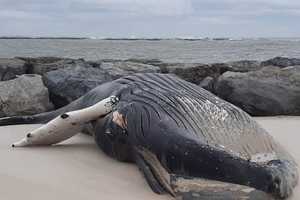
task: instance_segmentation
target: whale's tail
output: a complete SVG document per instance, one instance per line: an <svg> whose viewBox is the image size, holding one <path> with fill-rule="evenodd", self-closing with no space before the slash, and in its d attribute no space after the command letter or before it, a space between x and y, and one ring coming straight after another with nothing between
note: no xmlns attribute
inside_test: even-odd
<svg viewBox="0 0 300 200"><path fill-rule="evenodd" d="M8 117L0 118L0 126L14 125L25 124L42 124L46 123L52 119L59 114L58 110L54 110L56 111L42 113L40 114L33 115L17 116Z"/></svg>

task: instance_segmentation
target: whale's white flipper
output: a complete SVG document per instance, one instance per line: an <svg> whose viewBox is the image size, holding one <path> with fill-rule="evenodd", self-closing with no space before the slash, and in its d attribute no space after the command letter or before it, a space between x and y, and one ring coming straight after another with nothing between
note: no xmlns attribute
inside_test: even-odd
<svg viewBox="0 0 300 200"><path fill-rule="evenodd" d="M106 98L92 106L79 110L68 112L61 115L55 118L46 124L26 135L26 137L15 143L11 145L14 147L20 147L38 145L50 145L58 143L67 139L71 137L80 132L84 124L101 117L109 113L113 110L115 104L120 100L115 96L111 96Z"/></svg>

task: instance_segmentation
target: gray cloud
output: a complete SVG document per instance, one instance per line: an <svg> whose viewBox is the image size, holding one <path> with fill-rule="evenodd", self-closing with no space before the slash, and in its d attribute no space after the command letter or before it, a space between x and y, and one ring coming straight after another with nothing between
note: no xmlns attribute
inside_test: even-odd
<svg viewBox="0 0 300 200"><path fill-rule="evenodd" d="M264 36L300 36L300 28L296 26L300 13L300 1L296 0L179 0L62 0L28 0L24 1L10 0L0 0L0 22L1 24L0 35L10 35L73 36L126 37L133 36L142 37L165 37L188 36L228 36L243 37Z"/></svg>

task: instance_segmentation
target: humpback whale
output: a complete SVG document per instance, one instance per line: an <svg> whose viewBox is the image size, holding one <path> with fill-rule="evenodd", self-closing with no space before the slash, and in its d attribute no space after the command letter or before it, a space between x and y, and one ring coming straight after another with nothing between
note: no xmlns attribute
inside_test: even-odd
<svg viewBox="0 0 300 200"><path fill-rule="evenodd" d="M98 146L108 155L120 161L136 163L152 190L159 194L168 194L176 198L189 200L204 199L285 199L291 195L293 188L298 184L298 167L292 156L244 111L196 85L185 81L172 74L145 73L128 76L100 85L83 96L62 108L52 111L31 116L19 116L0 118L0 126L8 125L42 123L41 127L26 134L24 138L11 145L15 147L20 147L40 145L53 145L71 137L88 126L92 127L92 133Z"/></svg>

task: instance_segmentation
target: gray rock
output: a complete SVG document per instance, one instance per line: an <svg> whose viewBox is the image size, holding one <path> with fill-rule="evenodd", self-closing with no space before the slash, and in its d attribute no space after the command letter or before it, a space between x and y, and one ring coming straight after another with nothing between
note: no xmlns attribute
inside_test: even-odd
<svg viewBox="0 0 300 200"><path fill-rule="evenodd" d="M36 74L40 74L42 75L50 71L51 71L64 68L70 67L81 66L85 66L86 64L84 61L80 60L73 60L65 59L67 60L63 60L52 63L44 64L40 64L38 63L34 64L32 70L33 70L32 73Z"/></svg>
<svg viewBox="0 0 300 200"><path fill-rule="evenodd" d="M50 92L50 97L52 101L56 107L60 107L65 105L84 95L86 93L92 89L105 82L111 81L120 77L136 73L159 72L159 67L139 63L125 62L115 61L117 62L106 62L100 61L98 62L89 62L88 66L77 65L60 69L46 73L43 78L45 84L48 88Z"/></svg>
<svg viewBox="0 0 300 200"><path fill-rule="evenodd" d="M263 66L269 66L271 65L281 67L286 67L291 66L300 65L300 59L296 58L279 57L276 57L265 61L260 64Z"/></svg>
<svg viewBox="0 0 300 200"><path fill-rule="evenodd" d="M227 71L244 72L252 71L261 69L262 67L258 61L248 60L240 60L242 61L237 61L225 63L202 64L200 63L162 63L159 65L162 73L171 73L175 74L181 78L185 80L196 84L200 84L203 79L208 76L212 77L214 79L218 78L219 76Z"/></svg>
<svg viewBox="0 0 300 200"><path fill-rule="evenodd" d="M100 66L103 62L102 60L98 60L94 61L86 61L86 66L90 67L99 68Z"/></svg>
<svg viewBox="0 0 300 200"><path fill-rule="evenodd" d="M215 78L216 78L226 71L227 71L227 67L224 66L226 65L220 64L210 65L195 63L188 63L182 64L184 63L180 64L169 64L161 68L162 72L165 73L170 73L174 74L183 79L189 82L199 85L202 80L206 77L209 76Z"/></svg>
<svg viewBox="0 0 300 200"><path fill-rule="evenodd" d="M127 61L123 62L103 62L98 68L106 72L114 79L120 78L120 77L133 74L136 73L151 73L160 72L160 68L156 66L146 64L130 62Z"/></svg>
<svg viewBox="0 0 300 200"><path fill-rule="evenodd" d="M253 60L241 60L239 61L227 62L228 68L229 71L242 72L246 72L258 70L262 68L261 63L257 61Z"/></svg>
<svg viewBox="0 0 300 200"><path fill-rule="evenodd" d="M213 93L214 93L214 85L215 79L213 77L207 76L209 77L204 78L199 85L201 87Z"/></svg>
<svg viewBox="0 0 300 200"><path fill-rule="evenodd" d="M220 76L215 86L216 94L222 98L236 105L252 115L257 116L280 115L300 115L300 66L295 66L282 68L271 66L270 67L266 67L260 70L246 73L232 72L227 72Z"/></svg>
<svg viewBox="0 0 300 200"><path fill-rule="evenodd" d="M45 84L49 90L50 94L50 98L53 103L56 107L60 107L65 105L84 95L86 93L97 86L105 82L113 80L112 76L103 70L96 68L90 67L77 66L73 67L69 67L48 72L44 75L43 80Z"/></svg>
<svg viewBox="0 0 300 200"><path fill-rule="evenodd" d="M41 76L37 75L31 75L25 74L27 75L22 75L15 79L7 81L0 82L0 117L8 116L21 115L30 115L39 113L47 111L53 108L53 107L49 100L48 89L44 85L42 81Z"/></svg>
<svg viewBox="0 0 300 200"><path fill-rule="evenodd" d="M151 65L158 66L162 65L163 63L161 60L157 59L150 59L134 58L130 58L132 59L128 59L124 61L129 62L139 63Z"/></svg>
<svg viewBox="0 0 300 200"><path fill-rule="evenodd" d="M22 60L14 58L8 59L10 58L0 58L0 81L4 81L16 78L18 74L19 75L24 74L26 73L26 69L25 62Z"/></svg>
<svg viewBox="0 0 300 200"><path fill-rule="evenodd" d="M31 74L38 74L42 75L50 71L61 69L69 67L82 66L89 66L89 63L86 62L82 59L59 58L57 57L45 57L29 58L23 57L19 58L22 59L27 62L26 63L27 67L27 72Z"/></svg>
<svg viewBox="0 0 300 200"><path fill-rule="evenodd" d="M97 61L102 63L105 62L124 62L124 60L120 59L100 59L102 60L99 60Z"/></svg>
<svg viewBox="0 0 300 200"><path fill-rule="evenodd" d="M27 63L51 63L59 61L64 59L68 59L67 58L55 57L15 57L18 59L25 61Z"/></svg>

